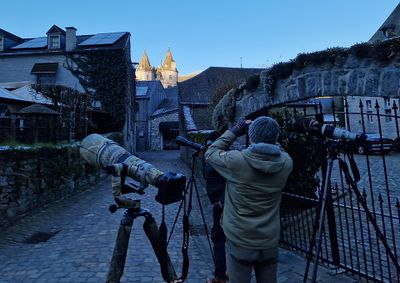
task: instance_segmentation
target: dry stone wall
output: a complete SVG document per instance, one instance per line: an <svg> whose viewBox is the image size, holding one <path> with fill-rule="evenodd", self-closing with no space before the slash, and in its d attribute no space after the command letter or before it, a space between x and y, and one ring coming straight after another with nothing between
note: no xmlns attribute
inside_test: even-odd
<svg viewBox="0 0 400 283"><path fill-rule="evenodd" d="M150 143L150 150L162 150L163 141L162 140L162 133L160 133L159 126L161 122L179 121L178 120L178 111L175 111L175 112L157 117L152 119L150 123L150 139L149 137Z"/></svg>
<svg viewBox="0 0 400 283"><path fill-rule="evenodd" d="M77 193L87 189L99 181L105 178L105 174L90 165L82 161L79 154L79 147L77 145L57 148L26 148L22 149L4 148L0 151L0 226L8 224L23 214L29 211L42 206L53 201L63 198L68 195Z"/></svg>

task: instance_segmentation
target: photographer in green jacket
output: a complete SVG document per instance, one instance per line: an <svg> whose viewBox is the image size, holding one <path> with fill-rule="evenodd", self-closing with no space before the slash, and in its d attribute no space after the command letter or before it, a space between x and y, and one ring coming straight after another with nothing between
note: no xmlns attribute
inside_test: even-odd
<svg viewBox="0 0 400 283"><path fill-rule="evenodd" d="M279 237L280 233L280 216L279 211L282 191L292 170L293 162L289 155L283 151L277 142L279 134L279 125L273 118L262 116L252 122L248 120L239 122L215 141L208 149L205 154L206 161L214 167L227 181L225 195L225 205L223 213L222 226L227 239L226 244L227 268L231 283L246 283L251 281L251 274L254 267L257 283L276 282ZM247 127L251 145L242 151L228 149L238 136L245 134Z"/></svg>

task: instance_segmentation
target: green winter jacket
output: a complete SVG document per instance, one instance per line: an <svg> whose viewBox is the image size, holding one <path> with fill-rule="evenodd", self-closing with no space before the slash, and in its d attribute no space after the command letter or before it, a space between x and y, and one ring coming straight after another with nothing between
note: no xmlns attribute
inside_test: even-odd
<svg viewBox="0 0 400 283"><path fill-rule="evenodd" d="M231 131L227 131L210 146L205 153L206 161L214 167L227 181L225 195L225 202L222 223L225 235L238 246L250 249L267 249L278 246L280 231L280 208L281 194L293 166L292 160L288 154L281 149L279 145L262 143L252 144L243 151L228 150L236 137Z"/></svg>

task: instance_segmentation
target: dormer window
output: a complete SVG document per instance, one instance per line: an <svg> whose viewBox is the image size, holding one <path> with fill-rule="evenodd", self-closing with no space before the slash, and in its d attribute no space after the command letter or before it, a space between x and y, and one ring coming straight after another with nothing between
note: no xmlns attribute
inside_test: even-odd
<svg viewBox="0 0 400 283"><path fill-rule="evenodd" d="M60 47L60 36L58 35L49 35L49 49L59 49Z"/></svg>
<svg viewBox="0 0 400 283"><path fill-rule="evenodd" d="M4 37L0 36L0 52L3 51L4 51Z"/></svg>

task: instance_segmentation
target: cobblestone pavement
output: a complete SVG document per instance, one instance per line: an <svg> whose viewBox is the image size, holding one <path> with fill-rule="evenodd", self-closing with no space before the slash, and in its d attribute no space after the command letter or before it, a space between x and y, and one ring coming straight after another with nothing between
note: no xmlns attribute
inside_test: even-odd
<svg viewBox="0 0 400 283"><path fill-rule="evenodd" d="M0 233L0 283L31 282L105 282L119 223L123 212L118 210L115 214L108 213L108 205L112 203L112 198L109 179L80 194L51 204L19 220L11 227ZM134 223L124 275L121 282L163 282L156 258L142 229L143 219L137 218ZM207 240L202 229L195 229L191 235L189 248L190 260L190 268L187 282L204 282L212 273L212 263ZM305 259L282 248L280 255L279 270L279 282L302 282L305 265ZM138 156L150 162L161 170L181 172L189 176L189 169L180 161L178 151L152 152L139 153ZM181 222L179 217L178 223L169 246L170 255L179 274L181 269ZM158 223L160 222L161 206L154 201L155 189L150 187L142 198L142 207L149 208ZM333 276L330 270L320 266L318 270L319 282L357 282L341 274ZM206 213L206 221L209 225L211 208L207 203L204 189L199 182L198 190ZM178 208L178 204L172 204L166 207L167 224L170 229ZM195 199L190 223L199 228L202 224L198 206Z"/></svg>

